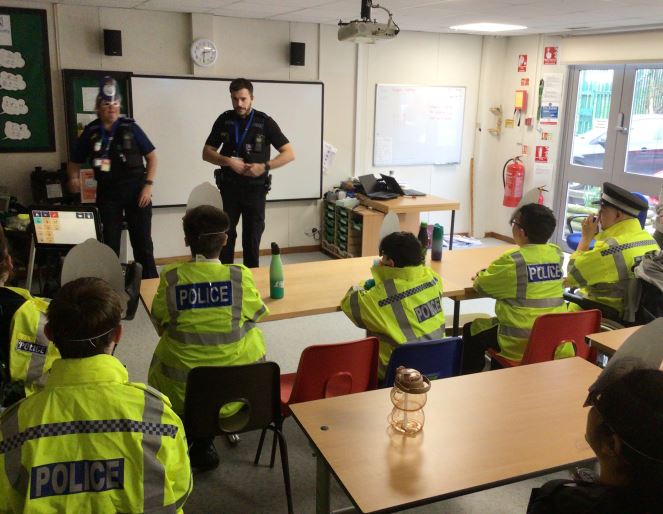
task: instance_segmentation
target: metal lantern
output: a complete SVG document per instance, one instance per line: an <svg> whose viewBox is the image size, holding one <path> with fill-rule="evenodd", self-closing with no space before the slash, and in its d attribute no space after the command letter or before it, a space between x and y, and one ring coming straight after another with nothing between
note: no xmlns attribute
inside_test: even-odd
<svg viewBox="0 0 663 514"><path fill-rule="evenodd" d="M431 387L429 379L416 370L402 366L397 368L394 386L391 391L390 396L393 407L388 419L391 426L398 432L409 435L415 434L423 428L425 417L423 408L427 400L427 393Z"/></svg>

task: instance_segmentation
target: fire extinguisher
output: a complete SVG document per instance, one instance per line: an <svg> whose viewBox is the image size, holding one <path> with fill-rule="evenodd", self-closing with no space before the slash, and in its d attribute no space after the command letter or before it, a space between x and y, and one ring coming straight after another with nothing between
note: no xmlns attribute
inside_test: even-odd
<svg viewBox="0 0 663 514"><path fill-rule="evenodd" d="M502 170L504 191L503 206L512 207L517 207L520 200L523 194L523 187L525 175L525 169L519 157L515 157L506 161Z"/></svg>

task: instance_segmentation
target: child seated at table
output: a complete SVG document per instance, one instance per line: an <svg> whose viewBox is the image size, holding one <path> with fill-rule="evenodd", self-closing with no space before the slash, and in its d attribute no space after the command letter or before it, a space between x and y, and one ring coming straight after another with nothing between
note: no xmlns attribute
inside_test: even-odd
<svg viewBox="0 0 663 514"><path fill-rule="evenodd" d="M532 326L537 317L543 314L567 311L563 296L563 252L558 246L547 242L555 230L556 222L554 215L548 207L533 203L522 206L513 213L510 221L513 238L519 248L508 250L485 269L478 272L474 279L474 289L484 295L496 299L495 312L497 317L477 319L463 326L463 353L461 369L462 373L472 373L481 371L485 363L484 351L488 348L495 348L500 356L512 361L518 361L522 359ZM565 355L570 351L564 346L557 351Z"/></svg>
<svg viewBox="0 0 663 514"><path fill-rule="evenodd" d="M189 209L183 219L183 225L186 245L190 247L193 260L167 265L161 270L159 286L152 306L152 315L158 325L161 338L153 356L148 375L148 383L168 396L176 413L183 416L186 380L189 370L198 366L225 366L247 364L259 361L266 355L263 335L256 322L268 313L248 268L240 264L227 265L220 263L219 256L226 242L229 219L225 212L208 204ZM200 470L212 469L218 465L218 458L211 439L194 440L190 451L191 463Z"/></svg>
<svg viewBox="0 0 663 514"><path fill-rule="evenodd" d="M663 403L663 372L651 369L636 369L614 380L598 393L591 396L585 438L598 457L600 472L597 482L565 480L554 480L532 490L527 514L577 514L584 513L621 514L651 514L661 511L663 504Z"/></svg>
<svg viewBox="0 0 663 514"><path fill-rule="evenodd" d="M420 241L410 232L395 232L384 237L379 246L380 262L371 268L374 284L370 280L362 287L355 286L348 291L341 302L341 308L357 327L366 329L368 335L377 337L380 343L378 377L383 379L392 351L397 345L409 342L443 338L445 334L445 320L441 302L442 292L442 281L439 275L430 268L425 266Z"/></svg>

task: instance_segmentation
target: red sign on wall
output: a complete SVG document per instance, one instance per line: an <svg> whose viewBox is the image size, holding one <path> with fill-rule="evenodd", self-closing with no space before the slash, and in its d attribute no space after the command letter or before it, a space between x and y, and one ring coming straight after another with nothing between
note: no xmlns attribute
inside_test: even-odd
<svg viewBox="0 0 663 514"><path fill-rule="evenodd" d="M536 146L535 158L535 162L546 163L548 162L548 153L549 147L545 146Z"/></svg>
<svg viewBox="0 0 663 514"><path fill-rule="evenodd" d="M544 65L554 65L558 64L558 46L551 46L549 47L545 47L544 52Z"/></svg>
<svg viewBox="0 0 663 514"><path fill-rule="evenodd" d="M528 58L527 54L521 54L519 55L518 64L518 72L526 72L527 70L527 62Z"/></svg>

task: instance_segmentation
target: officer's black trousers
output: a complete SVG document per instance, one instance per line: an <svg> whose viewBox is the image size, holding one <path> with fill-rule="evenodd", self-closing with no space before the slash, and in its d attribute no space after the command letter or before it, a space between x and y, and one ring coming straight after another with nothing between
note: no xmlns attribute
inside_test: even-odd
<svg viewBox="0 0 663 514"><path fill-rule="evenodd" d="M259 266L259 254L261 237L265 227L265 214L266 192L264 184L245 184L230 182L225 179L220 187L224 210L230 218L230 227L228 231L228 241L221 254L221 261L226 264L234 263L235 244L237 237L236 227L241 216L242 220L242 238L243 264L251 269Z"/></svg>
<svg viewBox="0 0 663 514"><path fill-rule="evenodd" d="M485 363L485 352L489 347L499 351L500 349L497 339L498 326L497 325L487 330L480 332L473 336L471 335L470 330L471 323L466 323L463 327L463 349L461 365L461 374L477 373L483 370Z"/></svg>
<svg viewBox="0 0 663 514"><path fill-rule="evenodd" d="M98 193L97 204L103 226L104 243L113 249L119 257L123 216L126 216L130 240L135 260L141 263L143 269L142 278L154 278L158 277L154 259L153 246L151 235L151 228L152 208L151 204L144 208L138 207L138 199L143 186L142 181L134 184L124 185L117 188L103 190Z"/></svg>

